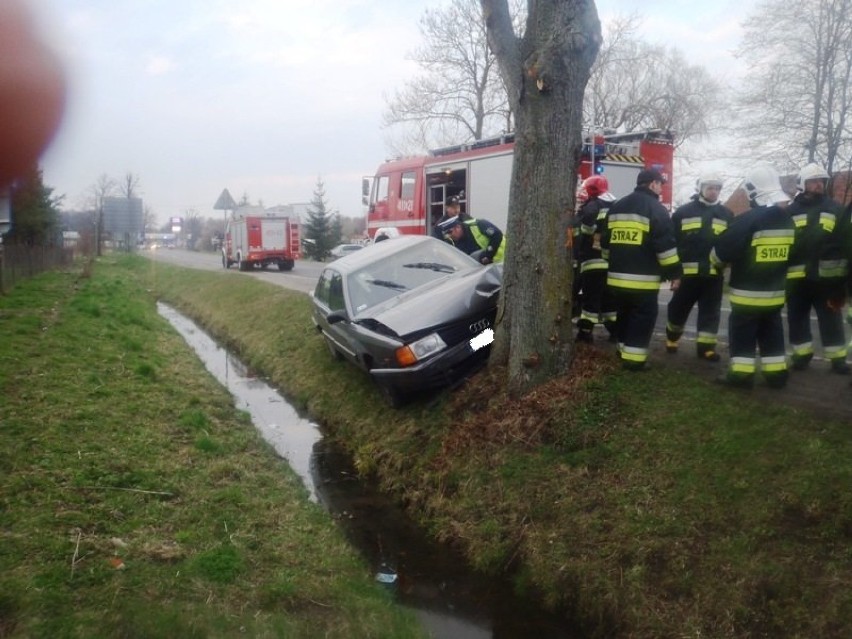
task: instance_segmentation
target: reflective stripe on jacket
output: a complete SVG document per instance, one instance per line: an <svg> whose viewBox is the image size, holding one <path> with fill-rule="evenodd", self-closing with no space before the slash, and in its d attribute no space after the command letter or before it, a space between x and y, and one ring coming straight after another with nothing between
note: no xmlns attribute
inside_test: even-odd
<svg viewBox="0 0 852 639"><path fill-rule="evenodd" d="M795 242L789 262L788 279L827 280L841 291L848 266L843 244L845 230L843 222L843 212L841 206L825 195L818 195L799 193L790 204L787 210L795 225Z"/></svg>
<svg viewBox="0 0 852 639"><path fill-rule="evenodd" d="M777 206L753 208L735 219L728 229L719 235L710 256L711 261L718 266L724 263L730 264L730 300L732 307L749 308L758 311L769 311L782 307L785 301L785 287L788 265L795 234L793 222L785 210Z"/></svg>
<svg viewBox="0 0 852 639"><path fill-rule="evenodd" d="M464 221L464 225L469 229L474 240L480 249L484 250L493 262L503 262L506 242L504 235L497 226L486 220L474 219Z"/></svg>
<svg viewBox="0 0 852 639"><path fill-rule="evenodd" d="M606 217L600 224L602 256L609 261L608 285L616 288L640 291L658 291L661 280L678 278L683 274L678 256L671 219L655 193L646 187L637 187L633 192L612 204Z"/></svg>
<svg viewBox="0 0 852 639"><path fill-rule="evenodd" d="M710 204L702 202L696 194L692 201L678 208L672 217L679 258L683 265L684 276L721 276L721 272L710 262L709 255L717 236L727 229L734 217L730 210L720 203Z"/></svg>

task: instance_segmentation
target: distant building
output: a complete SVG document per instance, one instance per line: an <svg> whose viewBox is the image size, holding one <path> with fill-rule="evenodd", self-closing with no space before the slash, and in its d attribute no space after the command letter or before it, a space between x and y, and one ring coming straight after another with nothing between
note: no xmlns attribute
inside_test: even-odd
<svg viewBox="0 0 852 639"><path fill-rule="evenodd" d="M75 231L63 231L62 236L63 248L75 248L79 245L81 237L79 232Z"/></svg>

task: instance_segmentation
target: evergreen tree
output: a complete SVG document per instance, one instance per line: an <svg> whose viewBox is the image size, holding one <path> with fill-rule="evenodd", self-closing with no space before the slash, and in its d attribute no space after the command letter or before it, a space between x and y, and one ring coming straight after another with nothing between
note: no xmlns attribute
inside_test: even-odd
<svg viewBox="0 0 852 639"><path fill-rule="evenodd" d="M33 246L38 245L51 245L60 242L60 214L58 208L61 197L53 197L53 189L44 185L42 170L36 166L12 186L11 207L13 222L12 228L5 239L8 243Z"/></svg>
<svg viewBox="0 0 852 639"><path fill-rule="evenodd" d="M312 200L307 211L308 219L305 229L305 253L310 259L323 260L330 254L330 250L339 242L333 235L332 218L325 199L326 195L322 179L318 178Z"/></svg>
<svg viewBox="0 0 852 639"><path fill-rule="evenodd" d="M343 241L342 221L339 212L335 211L331 219L331 224L330 237L332 241L332 248Z"/></svg>

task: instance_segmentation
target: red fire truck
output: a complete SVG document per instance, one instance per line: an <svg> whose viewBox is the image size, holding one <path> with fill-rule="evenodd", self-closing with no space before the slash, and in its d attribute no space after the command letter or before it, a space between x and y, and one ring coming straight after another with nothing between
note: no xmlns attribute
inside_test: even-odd
<svg viewBox="0 0 852 639"><path fill-rule="evenodd" d="M283 271L290 271L294 266L295 260L299 257L300 247L299 224L279 214L263 211L240 212L238 208L228 222L222 249L222 262L225 269L236 263L240 270L249 270L256 267L265 268L273 264Z"/></svg>
<svg viewBox="0 0 852 639"><path fill-rule="evenodd" d="M474 143L435 150L424 156L392 160L380 165L374 176L364 179L362 187L363 201L368 207L367 221L370 238L380 227L396 227L404 234L425 234L444 213L444 205L448 197L459 196L463 212L488 220L506 230L510 182L513 158L514 135L507 135ZM644 168L655 168L668 177L660 200L671 209L672 194L671 183L674 145L672 135L657 129L642 132L593 136L584 145L578 179L582 180L596 172L607 177L611 192L618 198L634 190L637 173Z"/></svg>

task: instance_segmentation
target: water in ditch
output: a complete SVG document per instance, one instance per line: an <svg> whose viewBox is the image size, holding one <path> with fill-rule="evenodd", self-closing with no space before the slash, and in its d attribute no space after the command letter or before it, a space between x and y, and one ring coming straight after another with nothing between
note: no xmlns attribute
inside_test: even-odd
<svg viewBox="0 0 852 639"><path fill-rule="evenodd" d="M169 306L158 302L158 310L193 348L208 370L233 395L237 408L247 411L259 432L302 479L312 499L323 505L338 522L349 540L374 568L377 580L393 590L398 601L413 610L434 639L474 639L526 637L565 638L582 636L562 620L538 608L535 603L515 597L506 583L471 572L461 556L445 545L437 544L421 531L392 500L378 490L375 485L357 476L350 459L342 450L326 439L317 425L305 419L274 389L253 374L234 356L220 346L196 324Z"/></svg>

